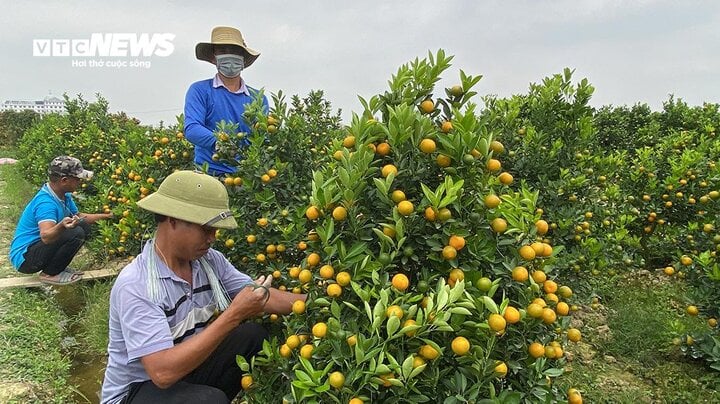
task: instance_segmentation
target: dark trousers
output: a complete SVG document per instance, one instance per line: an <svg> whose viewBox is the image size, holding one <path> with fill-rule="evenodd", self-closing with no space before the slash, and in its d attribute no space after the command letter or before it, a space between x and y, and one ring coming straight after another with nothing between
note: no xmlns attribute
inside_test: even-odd
<svg viewBox="0 0 720 404"><path fill-rule="evenodd" d="M243 323L230 333L210 356L206 361L180 381L167 389L160 389L151 381L135 383L131 385L128 395L123 399L122 404L154 403L173 404L227 404L239 393L242 373L236 362L236 355L241 355L248 359L262 349L263 342L268 336L267 329L256 323Z"/></svg>
<svg viewBox="0 0 720 404"><path fill-rule="evenodd" d="M58 239L53 244L45 244L41 239L31 245L24 255L25 259L24 263L19 267L19 272L29 274L41 271L50 276L56 275L63 271L70 263L84 243L89 238L91 228L89 224L83 222L73 228L63 230Z"/></svg>

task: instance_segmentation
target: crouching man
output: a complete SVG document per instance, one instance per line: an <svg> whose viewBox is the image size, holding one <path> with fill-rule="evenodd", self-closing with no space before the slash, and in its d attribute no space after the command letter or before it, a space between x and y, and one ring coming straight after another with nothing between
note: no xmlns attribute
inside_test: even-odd
<svg viewBox="0 0 720 404"><path fill-rule="evenodd" d="M234 359L239 353L248 359L260 350L268 333L260 324L245 321L265 312L283 314L291 312L292 303L307 296L269 288L271 277L261 277L257 282L238 270L219 252L211 248L217 228L232 229L238 226L231 213L226 189L216 178L192 171L178 171L168 176L155 193L138 202L138 206L156 214L157 229L155 236L146 243L141 254L121 271L111 291L110 304L108 363L102 388L101 403L228 403L239 393L241 372Z"/></svg>
<svg viewBox="0 0 720 404"><path fill-rule="evenodd" d="M92 171L85 170L78 159L67 156L58 156L51 161L48 170L49 181L41 188L25 208L19 220L11 246L9 255L12 263L19 272L28 274L40 272L39 278L41 282L58 285L70 284L79 281L83 273L67 267L90 235L91 225L97 221L111 218L113 213L99 214L80 213L71 195L80 187L81 181L92 178Z"/></svg>

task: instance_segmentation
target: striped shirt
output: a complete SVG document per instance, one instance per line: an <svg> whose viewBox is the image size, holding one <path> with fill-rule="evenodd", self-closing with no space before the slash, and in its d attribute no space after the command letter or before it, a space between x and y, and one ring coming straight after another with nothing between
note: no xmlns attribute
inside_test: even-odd
<svg viewBox="0 0 720 404"><path fill-rule="evenodd" d="M111 291L110 300L108 362L102 389L101 403L118 403L127 394L130 384L150 380L140 360L144 356L170 348L200 332L211 320L217 311L216 303L206 274L197 260L192 262L193 287L169 269L162 260L156 258L161 294L160 303L155 303L150 300L147 289L148 279L147 269L149 254L154 254L151 243L147 243L142 253L121 271ZM210 249L205 257L232 300L244 285L253 281L250 277L240 272L218 251Z"/></svg>

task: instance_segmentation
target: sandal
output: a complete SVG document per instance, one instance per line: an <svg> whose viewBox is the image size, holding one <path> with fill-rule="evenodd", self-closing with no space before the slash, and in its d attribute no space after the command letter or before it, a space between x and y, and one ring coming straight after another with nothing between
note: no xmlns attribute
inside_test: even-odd
<svg viewBox="0 0 720 404"><path fill-rule="evenodd" d="M74 283L82 279L82 275L78 275L77 273L72 273L65 270L56 275L58 276L51 278L46 275L40 275L39 277L41 282L44 283L54 285L66 285Z"/></svg>
<svg viewBox="0 0 720 404"><path fill-rule="evenodd" d="M64 271L72 274L79 275L84 275L85 272L81 270L76 270L70 267L67 267Z"/></svg>

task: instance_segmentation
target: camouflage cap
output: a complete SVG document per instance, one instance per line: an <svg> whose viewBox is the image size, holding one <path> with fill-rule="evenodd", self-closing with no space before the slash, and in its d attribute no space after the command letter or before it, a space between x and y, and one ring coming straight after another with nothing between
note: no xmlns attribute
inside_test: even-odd
<svg viewBox="0 0 720 404"><path fill-rule="evenodd" d="M81 162L77 158L66 156L58 156L51 161L48 170L49 176L54 174L63 177L74 177L84 179L89 179L93 177L93 172L84 169Z"/></svg>

